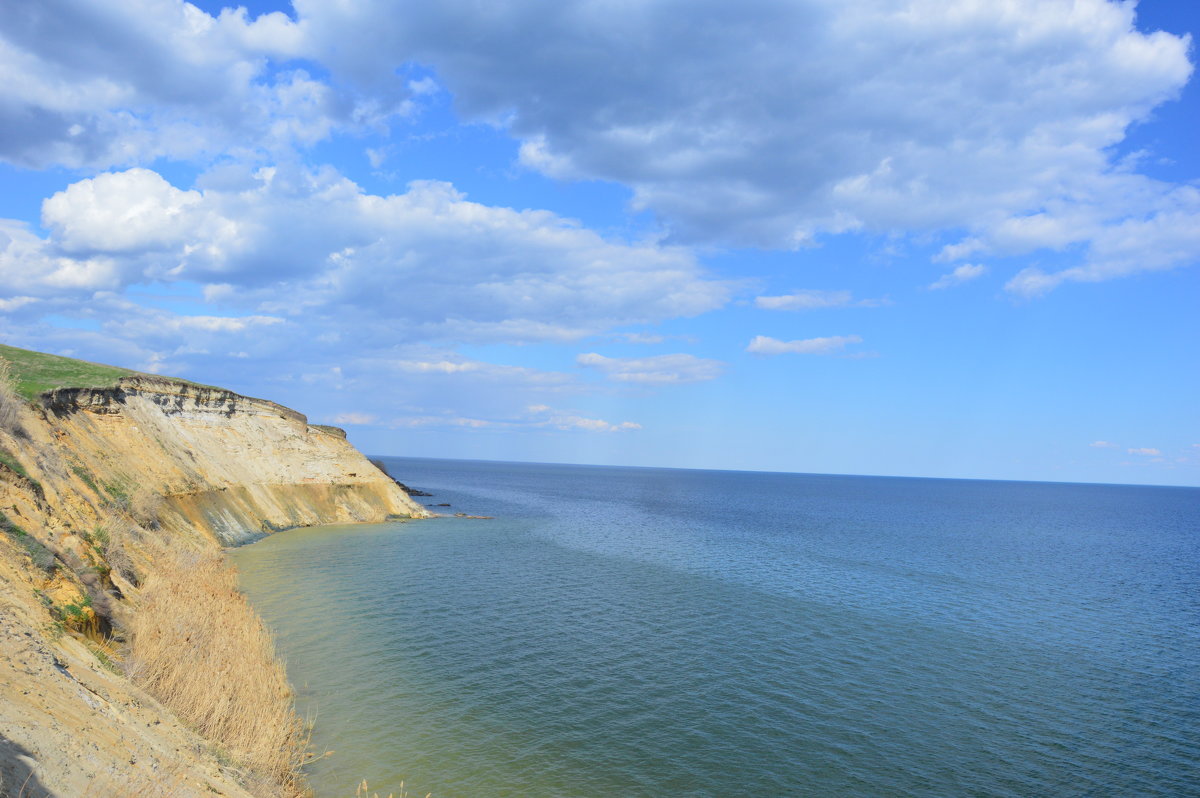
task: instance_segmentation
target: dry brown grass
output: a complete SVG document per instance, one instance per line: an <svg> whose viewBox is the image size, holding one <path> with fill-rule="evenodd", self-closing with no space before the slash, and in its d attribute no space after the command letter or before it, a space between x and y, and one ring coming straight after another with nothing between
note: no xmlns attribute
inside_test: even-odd
<svg viewBox="0 0 1200 798"><path fill-rule="evenodd" d="M133 520L142 526L152 529L158 528L160 521L160 514L165 502L163 495L159 492L140 485L131 491L128 502L129 506L128 511Z"/></svg>
<svg viewBox="0 0 1200 798"><path fill-rule="evenodd" d="M299 768L306 759L307 727L294 712L293 695L269 633L237 587L235 570L216 552L199 554L162 551L155 553L155 566L129 615L126 669L132 679L150 692L217 747L241 772L243 782L255 793L274 796L295 796L308 794Z"/></svg>
<svg viewBox="0 0 1200 798"><path fill-rule="evenodd" d="M25 432L20 422L21 408L23 401L16 391L16 383L10 361L0 356L0 428L17 437L24 437Z"/></svg>

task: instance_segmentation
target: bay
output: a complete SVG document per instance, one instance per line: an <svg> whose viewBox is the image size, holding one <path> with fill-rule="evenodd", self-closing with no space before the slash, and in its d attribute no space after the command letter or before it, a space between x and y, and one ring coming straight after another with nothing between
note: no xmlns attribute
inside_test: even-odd
<svg viewBox="0 0 1200 798"><path fill-rule="evenodd" d="M314 745L335 753L310 767L317 796L348 795L363 777L383 795L404 783L410 794L440 798L487 796L855 796L1200 795L1200 489L601 467L383 458L398 479L432 493L441 511L494 517L289 530L233 552L245 590L276 633L303 711L315 717Z"/></svg>

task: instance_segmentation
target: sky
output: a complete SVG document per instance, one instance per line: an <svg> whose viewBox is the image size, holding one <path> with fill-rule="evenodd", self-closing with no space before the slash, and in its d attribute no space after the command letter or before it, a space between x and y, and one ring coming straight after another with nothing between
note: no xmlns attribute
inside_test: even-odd
<svg viewBox="0 0 1200 798"><path fill-rule="evenodd" d="M1200 5L1190 0L641 0L387 2L360 0L189 4L175 0L43 0L6 6L0 34L0 342L209 383L277 401L346 431L369 454L797 472L1200 485L1200 90L1194 77Z"/></svg>

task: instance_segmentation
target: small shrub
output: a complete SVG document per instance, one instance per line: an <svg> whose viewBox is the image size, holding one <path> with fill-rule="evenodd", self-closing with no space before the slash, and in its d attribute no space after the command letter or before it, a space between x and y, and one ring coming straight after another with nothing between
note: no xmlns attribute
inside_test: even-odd
<svg viewBox="0 0 1200 798"><path fill-rule="evenodd" d="M0 530L5 532L18 538L27 535L27 532L21 527L10 519L2 512L0 512Z"/></svg>
<svg viewBox="0 0 1200 798"><path fill-rule="evenodd" d="M124 483L120 481L111 481L104 484L104 488L110 496L112 505L123 511L129 512L131 501L128 489Z"/></svg>
<svg viewBox="0 0 1200 798"><path fill-rule="evenodd" d="M39 541L31 536L26 535L21 541L29 554L35 566L48 573L53 573L58 564L56 555Z"/></svg>
<svg viewBox="0 0 1200 798"><path fill-rule="evenodd" d="M89 470L78 462L73 462L70 467L71 471L78 477L94 492L99 494L100 490Z"/></svg>
<svg viewBox="0 0 1200 798"><path fill-rule="evenodd" d="M89 642L87 646L103 667L113 673L119 674L120 670L110 653L99 645L93 642Z"/></svg>
<svg viewBox="0 0 1200 798"><path fill-rule="evenodd" d="M16 458L14 455L3 448L0 448L0 463L19 475L28 479L29 477L27 472L20 462Z"/></svg>
<svg viewBox="0 0 1200 798"><path fill-rule="evenodd" d="M108 527L100 524L97 524L90 533L86 532L82 533L86 540L94 546L101 548L105 547L109 544L111 537Z"/></svg>

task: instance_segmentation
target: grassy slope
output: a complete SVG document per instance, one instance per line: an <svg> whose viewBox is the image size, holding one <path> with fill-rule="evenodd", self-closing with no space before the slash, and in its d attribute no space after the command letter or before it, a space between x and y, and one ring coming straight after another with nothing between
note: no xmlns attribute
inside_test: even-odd
<svg viewBox="0 0 1200 798"><path fill-rule="evenodd" d="M10 361L16 392L28 400L33 400L41 393L61 387L86 388L109 387L115 385L121 377L140 375L167 379L204 388L216 387L193 382L179 378L148 374L128 369L18 348L0 344L0 357Z"/></svg>
<svg viewBox="0 0 1200 798"><path fill-rule="evenodd" d="M115 384L119 378L139 373L131 370L22 349L0 344L0 356L10 361L16 390L23 397L31 400L43 392L62 387L107 387Z"/></svg>

